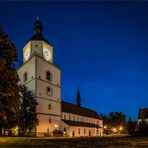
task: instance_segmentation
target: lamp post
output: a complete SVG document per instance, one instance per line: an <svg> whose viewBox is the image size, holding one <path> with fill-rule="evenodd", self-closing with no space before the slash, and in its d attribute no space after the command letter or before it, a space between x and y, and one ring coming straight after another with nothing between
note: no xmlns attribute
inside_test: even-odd
<svg viewBox="0 0 148 148"><path fill-rule="evenodd" d="M54 126L57 131L58 126L56 123Z"/></svg>
<svg viewBox="0 0 148 148"><path fill-rule="evenodd" d="M120 135L122 133L123 127L121 126L119 127Z"/></svg>

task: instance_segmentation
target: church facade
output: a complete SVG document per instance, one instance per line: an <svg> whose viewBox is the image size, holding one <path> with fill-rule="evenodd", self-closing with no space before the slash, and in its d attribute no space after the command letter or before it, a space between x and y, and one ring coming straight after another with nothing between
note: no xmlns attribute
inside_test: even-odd
<svg viewBox="0 0 148 148"><path fill-rule="evenodd" d="M59 67L54 64L53 59L53 47L49 43L43 36L42 32L43 28L42 24L38 18L34 25L34 34L28 42L23 49L23 62L22 66L18 69L18 73L20 80L21 84L26 86L29 90L33 92L34 96L38 103L36 110L37 114L37 117L39 121L39 125L35 127L33 131L36 132L37 136L42 136L47 133L51 134L55 130L62 130L65 135L70 136L103 136L103 122L99 115L95 111L82 107L81 104L80 94L79 89L76 101L76 105L61 100L61 71Z"/></svg>

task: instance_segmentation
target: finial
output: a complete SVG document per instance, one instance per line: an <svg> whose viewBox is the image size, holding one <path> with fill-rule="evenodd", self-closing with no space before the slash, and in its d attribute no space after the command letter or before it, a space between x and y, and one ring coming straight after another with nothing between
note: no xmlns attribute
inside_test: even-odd
<svg viewBox="0 0 148 148"><path fill-rule="evenodd" d="M34 30L35 34L42 34L43 28L41 21L40 21L38 16L37 15L37 19L34 24Z"/></svg>
<svg viewBox="0 0 148 148"><path fill-rule="evenodd" d="M39 16L37 16L37 20L39 20Z"/></svg>

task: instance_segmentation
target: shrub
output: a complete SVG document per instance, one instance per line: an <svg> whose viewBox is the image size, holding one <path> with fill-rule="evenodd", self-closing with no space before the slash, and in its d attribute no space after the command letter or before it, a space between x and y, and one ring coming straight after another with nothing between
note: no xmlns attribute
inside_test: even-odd
<svg viewBox="0 0 148 148"><path fill-rule="evenodd" d="M53 135L63 135L63 132L60 130L54 130L53 133Z"/></svg>

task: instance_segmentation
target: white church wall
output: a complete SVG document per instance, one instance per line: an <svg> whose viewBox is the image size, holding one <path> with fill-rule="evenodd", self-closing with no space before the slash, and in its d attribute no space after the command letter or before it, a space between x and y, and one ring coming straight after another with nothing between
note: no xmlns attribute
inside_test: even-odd
<svg viewBox="0 0 148 148"><path fill-rule="evenodd" d="M103 121L99 119L88 117L82 116L75 114L64 112L62 112L62 119L66 120L70 120L75 121L84 122L88 123L97 124L98 126L103 128Z"/></svg>
<svg viewBox="0 0 148 148"><path fill-rule="evenodd" d="M61 123L61 132L62 130L64 135L68 135L69 137L70 133L70 130L69 125L65 124L62 120ZM64 129L66 129L65 133L64 130Z"/></svg>
<svg viewBox="0 0 148 148"><path fill-rule="evenodd" d="M35 94L35 57L32 57L31 59L21 66L18 70L18 74L20 79L20 83L22 84L26 84L25 85L28 89L28 90L32 91L35 96L34 92ZM27 73L27 79L24 83L24 74Z"/></svg>
<svg viewBox="0 0 148 148"><path fill-rule="evenodd" d="M77 126L71 126L69 127L70 131L69 135L70 137L74 137L89 136L100 136L98 131L100 131L96 128L87 127L83 127L79 126L81 127Z"/></svg>
<svg viewBox="0 0 148 148"><path fill-rule="evenodd" d="M65 112L62 112L62 119L67 120L82 122L89 123L97 124L98 126L98 128L86 127L70 126L67 125L66 127L66 124L63 122L62 121L61 127L63 128L65 125L67 132L68 130L68 135L71 137L88 136L103 136L103 121L99 119L87 117L78 115ZM80 129L80 134L79 132Z"/></svg>
<svg viewBox="0 0 148 148"><path fill-rule="evenodd" d="M47 81L46 76L46 71L50 71L52 75L52 79L51 83L55 85L56 86L60 87L61 84L60 79L60 69L59 69L53 65L54 64L47 62L49 61L46 61L38 56L37 57L37 64L36 62L37 66L37 75L38 73L37 77L39 77L40 75L41 79L44 79L42 80Z"/></svg>
<svg viewBox="0 0 148 148"><path fill-rule="evenodd" d="M50 100L43 98L41 98L37 97L37 103L38 101L39 105L37 105L37 112L42 113L50 114L57 115L61 116L61 112L58 110L62 107L61 106L60 102L58 102L56 103Z"/></svg>
<svg viewBox="0 0 148 148"><path fill-rule="evenodd" d="M48 133L52 135L53 130L59 129L58 130L60 129L61 118L57 116L52 116L44 114L38 114L39 124L36 128L36 131L38 135L44 135L44 133Z"/></svg>
<svg viewBox="0 0 148 148"><path fill-rule="evenodd" d="M142 119L138 119L138 125L141 121L142 123ZM143 119L147 124L148 124L148 119Z"/></svg>

